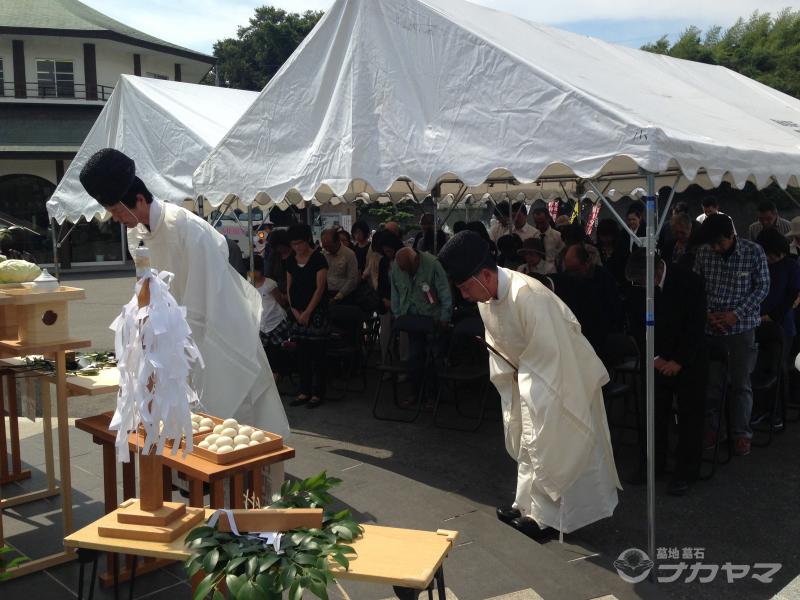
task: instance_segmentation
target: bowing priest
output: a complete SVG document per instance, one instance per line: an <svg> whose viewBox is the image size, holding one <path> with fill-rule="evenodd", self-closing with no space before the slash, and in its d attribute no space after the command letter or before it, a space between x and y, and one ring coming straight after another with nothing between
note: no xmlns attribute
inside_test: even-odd
<svg viewBox="0 0 800 600"><path fill-rule="evenodd" d="M544 285L521 273L498 267L490 254L488 244L474 232L464 231L454 236L439 253L439 260L466 300L477 302L486 329L485 340L490 352L490 378L501 396L506 448L519 465L514 505L498 508L497 517L537 540L554 530L569 533L612 514L617 504L617 490L620 486L614 461L601 388L609 379L605 368L582 333L578 322L568 307Z"/></svg>
<svg viewBox="0 0 800 600"><path fill-rule="evenodd" d="M134 161L118 150L107 148L94 153L80 172L80 180L86 191L108 210L114 220L127 226L130 253L141 243L148 248L152 268L175 274L170 289L177 301L187 309L186 317L205 364L199 380L200 399L205 411L224 418L234 417L241 422L286 436L289 432L287 419L265 354L259 339L259 327L262 304L258 291L237 273L228 263L228 248L225 238L204 220L183 208L153 197L143 181L136 176Z"/></svg>

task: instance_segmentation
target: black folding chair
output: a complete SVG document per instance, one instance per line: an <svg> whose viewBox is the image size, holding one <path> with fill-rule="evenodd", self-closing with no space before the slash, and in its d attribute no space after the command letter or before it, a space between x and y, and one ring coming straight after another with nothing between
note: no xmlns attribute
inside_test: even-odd
<svg viewBox="0 0 800 600"><path fill-rule="evenodd" d="M343 305L331 304L329 308L329 318L331 325L331 335L326 346L326 358L332 363L342 364L345 381L345 386L340 395L333 397L328 394L329 398L333 400L343 399L349 391L364 392L367 388L367 381L365 365L366 361L363 332L365 317L363 311L355 305ZM361 373L362 385L360 389L350 389L350 381L360 368Z"/></svg>
<svg viewBox="0 0 800 600"><path fill-rule="evenodd" d="M609 427L622 430L619 441L620 445L633 446L641 444L644 438L639 403L639 399L642 379L639 348L634 338L628 335L620 333L613 333L608 336L602 355L602 359L610 377L610 381L602 389ZM618 422L613 418L614 408L621 400L622 407L622 417ZM625 441L624 434L625 430L634 431L636 435L636 442L630 443ZM629 416L633 417L633 425L630 424Z"/></svg>
<svg viewBox="0 0 800 600"><path fill-rule="evenodd" d="M765 410L750 423L754 432L767 433L766 440L752 441L752 445L758 447L766 447L770 445L775 434L781 430L776 427L778 416L781 412L784 363L784 337L782 328L777 322L764 322L756 329L755 338L758 345L758 353L755 367L751 375L751 383L754 399L754 406L761 405Z"/></svg>
<svg viewBox="0 0 800 600"><path fill-rule="evenodd" d="M419 316L405 315L399 317L394 321L385 360L376 367L378 374L376 389L373 404L373 415L375 419L399 422L413 422L418 418L422 410L427 377L425 376L433 361L432 349L434 341L435 329L433 319ZM427 335L428 341L423 359L423 375L415 400L411 406L402 406L398 394L398 389L401 375L412 381L411 365L399 358L399 338L402 333L413 335ZM384 379L391 380L393 403L395 409L392 414L381 415L378 408L381 398L381 393L383 389ZM410 416L400 417L400 413L410 413Z"/></svg>
<svg viewBox="0 0 800 600"><path fill-rule="evenodd" d="M482 423L485 411L489 385L489 369L488 352L485 345L481 340L485 334L484 326L480 317L466 317L458 322L452 332L450 347L443 368L438 372L439 385L434 408L434 424L441 428L465 431L476 431ZM474 426L465 427L439 422L438 417L442 403L444 388L448 386L454 400L456 412L462 417L475 422ZM462 410L462 398L459 394L459 384L472 384L474 383L479 391L479 410L477 416L471 416Z"/></svg>

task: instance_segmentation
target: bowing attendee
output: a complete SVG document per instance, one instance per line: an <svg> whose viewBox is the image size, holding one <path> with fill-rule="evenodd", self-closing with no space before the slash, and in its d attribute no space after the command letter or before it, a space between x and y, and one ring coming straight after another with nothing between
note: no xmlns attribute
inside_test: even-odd
<svg viewBox="0 0 800 600"><path fill-rule="evenodd" d="M434 215L430 213L425 213L420 218L419 224L422 230L416 234L412 246L415 251L420 252L427 252L435 255L447 241L447 236L442 229L436 228L436 224Z"/></svg>
<svg viewBox="0 0 800 600"><path fill-rule="evenodd" d="M303 224L296 224L289 228L288 235L294 254L286 261L287 277L287 289L291 312L295 320L291 333L291 339L298 342L298 351L302 359L298 361L300 369L300 390L295 400L290 403L294 406L306 404L308 408L315 408L323 404L326 386L325 348L330 331L328 312L327 280L328 264L320 249L314 247L310 226Z"/></svg>
<svg viewBox="0 0 800 600"><path fill-rule="evenodd" d="M491 350L489 357L491 380L500 395L503 408L506 448L517 464L518 474L514 504L497 508L498 517L531 537L540 538L551 528L568 533L611 515L616 507L618 481L603 402L602 387L609 379L605 368L581 332L581 327L568 307L538 281L496 265L484 240L472 232L462 232L454 237L440 253L439 259L465 298L477 302L486 329L485 340Z"/></svg>
<svg viewBox="0 0 800 600"><path fill-rule="evenodd" d="M750 225L748 230L749 234L749 239L755 242L762 231L771 228L775 228L783 235L788 234L791 229L791 223L786 219L779 216L776 205L771 201L766 201L759 202L758 209L758 219Z"/></svg>
<svg viewBox="0 0 800 600"><path fill-rule="evenodd" d="M548 275L556 272L554 264L546 260L546 253L544 240L540 238L529 238L523 242L522 248L517 251L524 261L517 269L520 272L527 275Z"/></svg>
<svg viewBox="0 0 800 600"><path fill-rule="evenodd" d="M352 244L351 248L355 253L357 261L359 273L363 275L367 266L368 258L371 248L370 235L370 231L369 227L365 221L356 221L352 226L351 230L352 240Z"/></svg>
<svg viewBox="0 0 800 600"><path fill-rule="evenodd" d="M342 244L336 229L327 229L322 232L320 240L323 254L328 266L327 275L327 294L331 302L341 302L346 300L359 284L360 279L356 255L351 249Z"/></svg>
<svg viewBox="0 0 800 600"><path fill-rule="evenodd" d="M655 264L655 429L655 471L658 476L665 472L668 451L669 425L672 420L673 397L677 401L678 439L674 472L666 491L671 495L684 495L699 476L702 454L704 422L704 400L708 365L705 341L706 303L704 283L700 276L684 267L656 257ZM636 248L628 260L626 274L633 285L627 297L627 312L632 334L641 350L645 348L645 325L646 249ZM633 483L646 483L646 463L645 446L643 442L640 446L640 462L638 471L632 479ZM646 415L645 407L640 407L639 415Z"/></svg>
<svg viewBox="0 0 800 600"><path fill-rule="evenodd" d="M669 264L676 264L688 269L693 269L697 247L692 238L692 220L685 214L677 214L671 218L670 226L672 234L671 239L665 242L660 250L662 258Z"/></svg>

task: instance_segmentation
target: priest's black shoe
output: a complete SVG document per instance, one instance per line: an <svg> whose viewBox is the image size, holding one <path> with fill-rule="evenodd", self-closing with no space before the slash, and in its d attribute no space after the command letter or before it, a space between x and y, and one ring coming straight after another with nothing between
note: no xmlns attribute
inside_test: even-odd
<svg viewBox="0 0 800 600"><path fill-rule="evenodd" d="M521 513L518 509L508 506L501 506L496 509L497 518L508 525L513 519L522 517Z"/></svg>
<svg viewBox="0 0 800 600"><path fill-rule="evenodd" d="M539 526L533 519L520 517L511 520L510 525L533 540L541 542L553 538L557 533L555 529L549 527L541 528Z"/></svg>

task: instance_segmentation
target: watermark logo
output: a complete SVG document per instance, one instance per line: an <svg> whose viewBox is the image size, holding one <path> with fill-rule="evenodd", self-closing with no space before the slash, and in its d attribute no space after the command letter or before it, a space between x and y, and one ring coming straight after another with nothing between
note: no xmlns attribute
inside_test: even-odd
<svg viewBox="0 0 800 600"><path fill-rule="evenodd" d="M727 583L734 583L739 580L751 579L764 583L771 583L775 575L782 567L782 563L757 563L750 565L727 562L717 564L705 561L705 548L669 548L659 547L656 553L656 559L660 563L656 565L644 551L634 548L625 549L613 563L621 579L629 583L638 583L644 581L655 568L655 579L660 583L680 582L685 583L709 583L715 580L718 576L724 578Z"/></svg>
<svg viewBox="0 0 800 600"><path fill-rule="evenodd" d="M654 564L653 562L645 552L636 548L630 548L623 551L614 562L614 566L622 579L629 583L638 583L644 581L648 576Z"/></svg>

